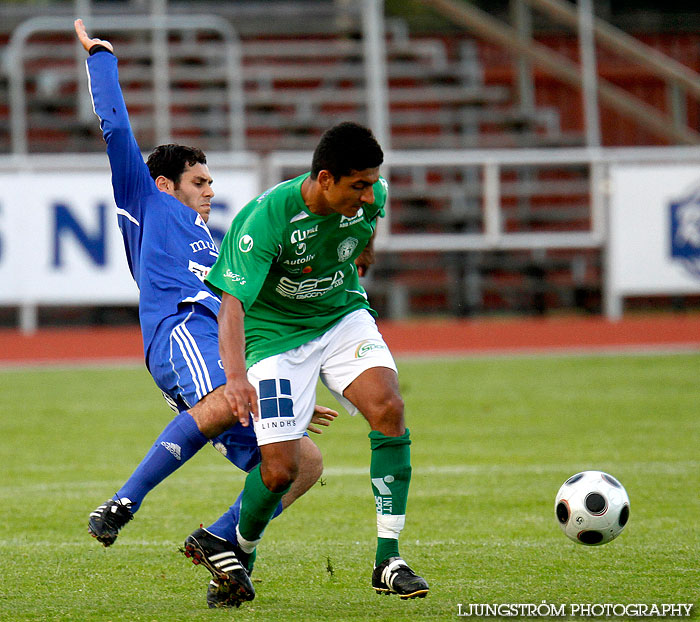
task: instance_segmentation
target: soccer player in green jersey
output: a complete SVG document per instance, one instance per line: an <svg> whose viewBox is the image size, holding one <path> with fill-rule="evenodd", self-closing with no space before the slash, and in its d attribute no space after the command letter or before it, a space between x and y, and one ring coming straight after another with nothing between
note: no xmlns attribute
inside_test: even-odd
<svg viewBox="0 0 700 622"><path fill-rule="evenodd" d="M247 204L234 220L205 282L223 298L219 318L219 342L226 378L225 396L241 424L249 426L251 415L263 461L246 478L234 546L241 564L246 567L280 499L294 482L299 470L300 442L313 413L316 383L319 378L351 413L361 412L370 425L370 476L376 504L378 537L372 586L377 593L396 593L402 598L426 597L429 584L413 572L399 554L398 539L404 524L411 471L409 430L404 425L404 405L399 390L396 365L378 329L358 274L371 262L373 238L378 217L383 216L388 184L378 173L384 154L369 129L353 123L342 123L325 132L315 150L310 173L281 183Z"/></svg>

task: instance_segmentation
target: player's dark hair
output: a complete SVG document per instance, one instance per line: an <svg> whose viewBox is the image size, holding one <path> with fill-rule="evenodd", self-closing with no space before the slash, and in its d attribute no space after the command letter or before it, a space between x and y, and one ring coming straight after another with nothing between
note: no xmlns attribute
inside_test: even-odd
<svg viewBox="0 0 700 622"><path fill-rule="evenodd" d="M200 149L176 144L165 144L155 148L148 158L147 165L151 176L154 180L161 175L177 184L178 184L182 175L187 165L193 166L197 163L206 164L206 155Z"/></svg>
<svg viewBox="0 0 700 622"><path fill-rule="evenodd" d="M382 164L384 155L380 146L369 129L354 122L343 122L327 130L322 136L313 154L311 170L311 178L316 179L320 170L328 170L337 182L341 177L350 175L352 171L360 171L370 168L375 168Z"/></svg>

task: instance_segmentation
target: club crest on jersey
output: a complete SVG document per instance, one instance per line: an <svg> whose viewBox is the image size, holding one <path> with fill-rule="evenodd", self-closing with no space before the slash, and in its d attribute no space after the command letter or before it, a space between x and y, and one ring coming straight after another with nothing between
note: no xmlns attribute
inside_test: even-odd
<svg viewBox="0 0 700 622"><path fill-rule="evenodd" d="M343 262L348 260L352 255L358 243L357 239L352 237L348 237L340 243L337 249L339 261Z"/></svg>
<svg viewBox="0 0 700 622"><path fill-rule="evenodd" d="M238 245L241 252L246 253L250 251L253 247L254 243L253 239L249 234L245 234L239 239L239 243Z"/></svg>
<svg viewBox="0 0 700 622"><path fill-rule="evenodd" d="M700 188L697 188L687 196L670 203L670 237L671 257L682 266L690 275L700 280Z"/></svg>

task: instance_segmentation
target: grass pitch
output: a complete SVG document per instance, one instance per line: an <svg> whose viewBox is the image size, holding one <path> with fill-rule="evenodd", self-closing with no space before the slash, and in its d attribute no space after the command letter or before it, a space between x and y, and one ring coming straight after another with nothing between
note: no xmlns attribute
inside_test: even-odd
<svg viewBox="0 0 700 622"><path fill-rule="evenodd" d="M401 553L432 586L427 599L408 601L377 595L369 588L375 537L374 504L368 479L369 443L365 421L344 414L317 441L324 452L326 469L322 481L267 530L255 569L257 599L236 610L207 610L204 598L209 573L192 565L177 549L196 526L212 522L238 494L244 477L210 446L152 492L114 546L106 550L86 534L87 515L125 480L171 416L145 369L0 370L0 490L1 620L150 621L197 620L453 620L471 604L538 604L569 605L604 603L631 604L694 603L693 618L700 616L700 354L637 356L408 360L400 361L400 374L412 439L413 474L407 524L401 539ZM620 538L603 547L585 548L566 540L554 518L553 501L560 484L572 473L593 468L611 472L623 482L631 498L631 520ZM319 403L333 404L327 392L319 390Z"/></svg>

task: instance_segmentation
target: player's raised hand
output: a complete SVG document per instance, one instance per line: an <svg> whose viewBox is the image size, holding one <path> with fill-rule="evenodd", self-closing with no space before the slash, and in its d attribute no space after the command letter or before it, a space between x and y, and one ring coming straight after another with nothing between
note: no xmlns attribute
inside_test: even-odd
<svg viewBox="0 0 700 622"><path fill-rule="evenodd" d="M82 19L76 19L74 22L74 27L79 40L86 51L89 51L95 45L101 45L113 52L113 45L108 41L95 38L90 38L87 33Z"/></svg>

